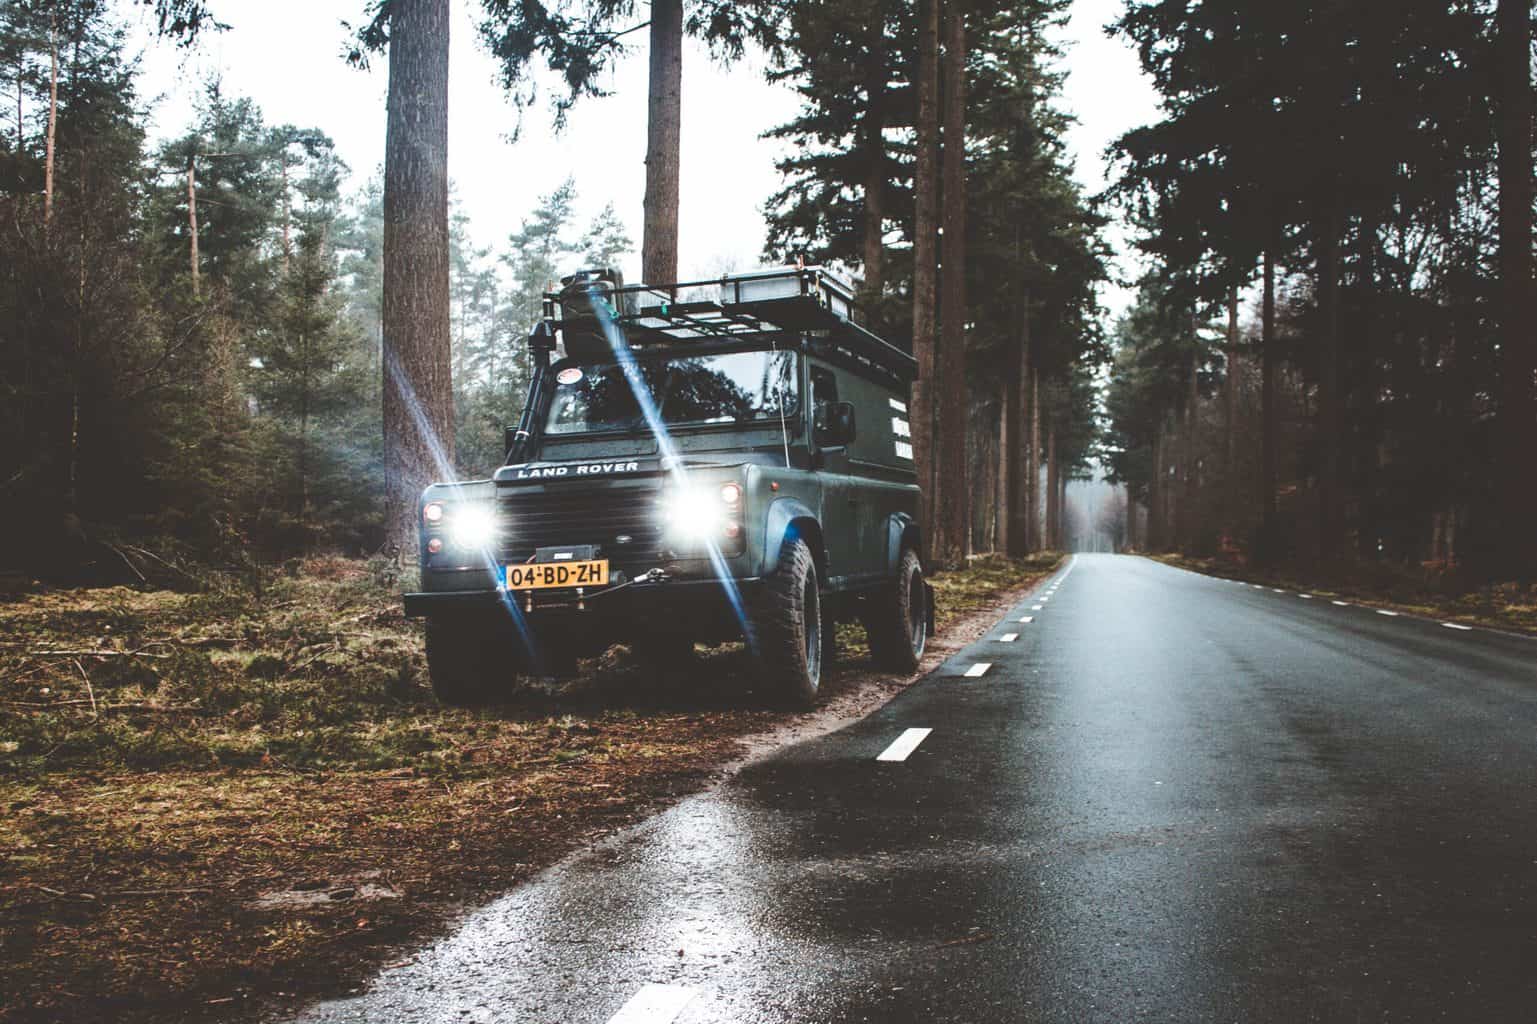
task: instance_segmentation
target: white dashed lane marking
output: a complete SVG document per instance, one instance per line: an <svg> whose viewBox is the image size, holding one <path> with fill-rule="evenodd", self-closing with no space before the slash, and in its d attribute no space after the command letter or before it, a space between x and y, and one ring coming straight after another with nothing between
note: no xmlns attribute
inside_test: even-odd
<svg viewBox="0 0 1537 1024"><path fill-rule="evenodd" d="M1007 643L1011 643L1016 641L1019 635L1018 633L1006 633L998 638L999 642Z"/></svg>
<svg viewBox="0 0 1537 1024"><path fill-rule="evenodd" d="M1472 631L1474 627L1452 622L1444 622L1440 624L1446 628L1461 631Z"/></svg>
<svg viewBox="0 0 1537 1024"><path fill-rule="evenodd" d="M1349 602L1344 601L1340 600L1333 600L1332 604L1336 606L1345 607L1349 607Z"/></svg>
<svg viewBox="0 0 1537 1024"><path fill-rule="evenodd" d="M1040 604L1036 604L1032 606L1032 611L1039 611L1043 610L1044 605Z"/></svg>
<svg viewBox="0 0 1537 1024"><path fill-rule="evenodd" d="M991 667L991 663L974 663L963 675L968 678L978 678L986 674Z"/></svg>
<svg viewBox="0 0 1537 1024"><path fill-rule="evenodd" d="M886 762L904 762L932 731L928 728L911 728L904 731L902 735L885 749L875 760Z"/></svg>
<svg viewBox="0 0 1537 1024"><path fill-rule="evenodd" d="M1384 609L1376 609L1376 614L1392 617L1396 617L1400 614L1395 611Z"/></svg>
<svg viewBox="0 0 1537 1024"><path fill-rule="evenodd" d="M1309 594L1299 594L1298 596L1302 599L1309 599L1309 600L1313 599L1313 595Z"/></svg>
<svg viewBox="0 0 1537 1024"><path fill-rule="evenodd" d="M693 988L656 984L646 984L610 1019L609 1024L668 1024L676 1018L697 993Z"/></svg>
<svg viewBox="0 0 1537 1024"><path fill-rule="evenodd" d="M1033 622L1033 616L1024 616L1017 620L1021 623L1028 624Z"/></svg>

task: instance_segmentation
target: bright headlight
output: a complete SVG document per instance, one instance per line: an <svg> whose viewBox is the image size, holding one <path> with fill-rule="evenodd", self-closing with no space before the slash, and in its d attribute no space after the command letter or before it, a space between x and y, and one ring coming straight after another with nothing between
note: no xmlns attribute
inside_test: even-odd
<svg viewBox="0 0 1537 1024"><path fill-rule="evenodd" d="M465 549L479 549L491 547L495 539L495 519L492 509L487 505L470 504L453 508L448 518L448 538L454 546Z"/></svg>
<svg viewBox="0 0 1537 1024"><path fill-rule="evenodd" d="M726 509L718 493L709 490L690 488L670 495L664 499L662 509L667 528L677 539L694 542L711 540L719 537L726 522Z"/></svg>

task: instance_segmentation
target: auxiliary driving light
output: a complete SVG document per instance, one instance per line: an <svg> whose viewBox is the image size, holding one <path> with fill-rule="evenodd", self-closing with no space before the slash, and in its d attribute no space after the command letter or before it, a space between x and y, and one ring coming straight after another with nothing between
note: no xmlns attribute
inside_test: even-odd
<svg viewBox="0 0 1537 1024"><path fill-rule="evenodd" d="M448 522L448 538L454 546L463 549L483 549L491 547L495 539L495 518L492 509L488 505L466 504L455 508Z"/></svg>
<svg viewBox="0 0 1537 1024"><path fill-rule="evenodd" d="M432 502L424 506L423 511L423 518L425 523L430 526L440 524L444 517L444 508L442 502Z"/></svg>

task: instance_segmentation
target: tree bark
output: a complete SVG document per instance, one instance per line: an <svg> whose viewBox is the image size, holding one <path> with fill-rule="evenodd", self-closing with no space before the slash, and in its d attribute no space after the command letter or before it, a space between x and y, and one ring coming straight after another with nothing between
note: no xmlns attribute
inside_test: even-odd
<svg viewBox="0 0 1537 1024"><path fill-rule="evenodd" d="M59 72L56 33L56 19L51 19L49 34L50 66L49 93L49 105L46 131L45 152L44 222L45 227L51 223L53 211L58 85Z"/></svg>
<svg viewBox="0 0 1537 1024"><path fill-rule="evenodd" d="M1054 402L1053 414L1047 426L1046 454L1047 462L1046 543L1050 550L1060 550L1060 527L1056 497L1059 483L1059 469L1056 453L1056 411Z"/></svg>
<svg viewBox="0 0 1537 1024"><path fill-rule="evenodd" d="M1226 505L1223 528L1230 538L1238 520L1242 501L1237 469L1237 366L1239 343L1238 312L1238 296L1236 287L1230 294L1228 304L1228 322L1225 353L1226 369L1224 395L1224 486Z"/></svg>
<svg viewBox="0 0 1537 1024"><path fill-rule="evenodd" d="M683 0L652 0L650 30L650 70L642 258L642 279L649 284L672 284L678 281L678 234L681 127L681 80L683 37Z"/></svg>
<svg viewBox="0 0 1537 1024"><path fill-rule="evenodd" d="M191 284L194 298L200 298L199 239L199 226L196 205L196 154L189 154L187 170L188 217L189 225L189 257Z"/></svg>
<svg viewBox="0 0 1537 1024"><path fill-rule="evenodd" d="M863 145L866 163L863 197L862 255L864 278L862 299L869 325L878 331L880 325L880 301L884 288L884 218L886 177L884 135L888 78L884 26L877 17L874 27L865 75L866 103L863 125Z"/></svg>
<svg viewBox="0 0 1537 1024"><path fill-rule="evenodd" d="M1165 476L1163 464L1165 424L1161 415L1156 426L1152 445L1148 503L1148 517L1146 535L1147 548L1151 552L1162 551L1164 542L1164 482Z"/></svg>
<svg viewBox="0 0 1537 1024"><path fill-rule="evenodd" d="M1529 468L1532 452L1537 451L1537 416L1534 412L1533 379L1537 369L1537 351L1532 304L1532 204L1533 200L1532 131L1533 102L1530 74L1530 11L1526 0L1499 0L1497 9L1496 76L1498 93L1499 257L1501 281L1499 449L1499 530L1496 539L1507 574L1526 580L1537 578L1537 545L1532 528L1537 519L1537 482Z"/></svg>
<svg viewBox="0 0 1537 1024"><path fill-rule="evenodd" d="M1030 515L1032 510L1032 445L1029 418L1032 404L1030 393L1033 379L1030 344L1029 288L1021 289L1020 339L1017 348L1017 365L1008 382L1013 391L1011 398L1013 451L1011 455L1013 488L1010 498L1011 514L1009 554L1018 556L1025 555L1034 549Z"/></svg>
<svg viewBox="0 0 1537 1024"><path fill-rule="evenodd" d="M1017 506L1015 479L1018 474L1018 441L1017 426L1019 391L1017 362L1010 360L1000 384L999 401L999 427L997 435L997 467L995 473L994 515L995 521L993 536L994 550L1009 555L1016 554L1016 543L1011 530Z"/></svg>
<svg viewBox="0 0 1537 1024"><path fill-rule="evenodd" d="M938 84L939 0L919 0L918 14L917 95L915 174L915 219L913 253L913 352L919 373L912 387L913 409L911 419L917 477L922 490L923 525L931 553L935 552L936 510L935 466L936 440L935 402L939 381L936 338L937 210Z"/></svg>
<svg viewBox="0 0 1537 1024"><path fill-rule="evenodd" d="M1027 549L1032 552L1043 548L1040 509L1040 479L1041 428L1039 371L1031 367L1029 372L1031 393L1029 401L1030 415L1029 449L1026 460L1026 539Z"/></svg>
<svg viewBox="0 0 1537 1024"><path fill-rule="evenodd" d="M1256 552L1261 562L1272 562L1277 554L1279 524L1277 500L1278 480L1278 442L1277 363L1274 334L1275 318L1275 260L1273 251L1267 248L1263 261L1263 288L1261 330L1261 374L1262 438L1261 501L1262 517L1261 538Z"/></svg>
<svg viewBox="0 0 1537 1024"><path fill-rule="evenodd" d="M431 481L454 477L454 446L450 354L447 134L450 0L395 0L390 30L387 138L384 181L383 372L383 416L387 527L398 551L409 550L415 540L414 515L420 492Z"/></svg>
<svg viewBox="0 0 1537 1024"><path fill-rule="evenodd" d="M965 284L966 185L965 164L965 93L966 47L964 17L957 4L949 6L945 25L942 188L943 216L940 317L942 328L939 362L937 498L939 513L933 553L941 566L958 566L964 563L969 512L969 492L966 476L966 436L968 424L966 329L967 302Z"/></svg>
<svg viewBox="0 0 1537 1024"><path fill-rule="evenodd" d="M1323 237L1319 240L1317 290L1321 323L1318 372L1319 388L1318 428L1319 536L1318 552L1321 562L1328 564L1340 551L1343 531L1340 456L1342 424L1339 378L1339 229L1337 197L1331 193L1325 200L1317 222Z"/></svg>

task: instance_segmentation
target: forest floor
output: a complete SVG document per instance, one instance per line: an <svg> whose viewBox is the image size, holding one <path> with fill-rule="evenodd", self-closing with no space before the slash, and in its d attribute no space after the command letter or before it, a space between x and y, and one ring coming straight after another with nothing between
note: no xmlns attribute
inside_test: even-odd
<svg viewBox="0 0 1537 1024"><path fill-rule="evenodd" d="M1199 572L1310 593L1322 597L1353 600L1423 617L1537 635L1537 587L1508 583L1473 586L1459 586L1455 579L1432 567L1419 570L1386 564L1346 561L1330 569L1285 566L1265 571L1228 559L1198 558L1180 555L1152 555L1161 562Z"/></svg>
<svg viewBox="0 0 1537 1024"><path fill-rule="evenodd" d="M616 648L562 689L493 712L446 709L433 700L426 679L420 628L402 616L399 599L358 562L315 558L259 595L230 588L192 594L115 588L43 592L0 604L0 1021L192 1020L288 1005L353 989L378 967L444 928L449 920L577 849L711 783L754 752L858 718L910 684L874 669L858 628L840 626L840 655L818 712L771 711L751 695L741 644L706 651L688 680L655 680ZM940 627L924 669L980 634L1016 596L1054 568L1057 555L1021 562L987 557L934 579Z"/></svg>

